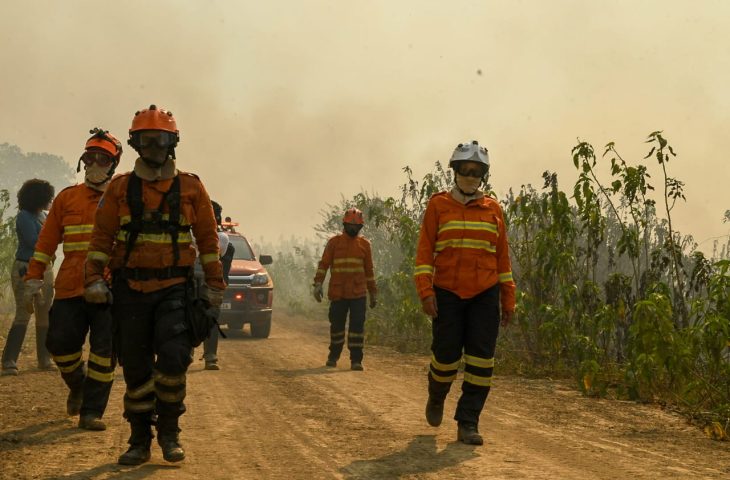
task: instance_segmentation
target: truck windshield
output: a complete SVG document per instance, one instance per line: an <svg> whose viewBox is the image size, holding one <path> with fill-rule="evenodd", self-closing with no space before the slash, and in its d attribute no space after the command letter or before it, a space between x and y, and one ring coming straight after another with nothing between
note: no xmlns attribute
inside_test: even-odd
<svg viewBox="0 0 730 480"><path fill-rule="evenodd" d="M248 243L245 238L235 235L229 235L229 239L235 250L233 260L254 260L254 255Z"/></svg>

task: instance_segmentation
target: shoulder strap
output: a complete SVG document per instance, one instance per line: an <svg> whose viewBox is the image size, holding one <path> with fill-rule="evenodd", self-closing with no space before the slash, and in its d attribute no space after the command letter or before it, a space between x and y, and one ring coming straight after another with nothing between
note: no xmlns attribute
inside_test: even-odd
<svg viewBox="0 0 730 480"><path fill-rule="evenodd" d="M142 224L144 209L144 202L142 196L142 180L133 171L129 178L126 194L127 203L130 209L131 218L129 223L126 227L126 245L123 266L126 266L139 234L142 229Z"/></svg>
<svg viewBox="0 0 730 480"><path fill-rule="evenodd" d="M174 263L173 266L177 266L180 256L178 241L180 226L180 218L181 210L180 206L181 202L180 193L180 180L179 175L175 176L172 184L170 188L163 197L163 203L166 199L169 209L168 215L169 219L168 230L171 237L173 252Z"/></svg>

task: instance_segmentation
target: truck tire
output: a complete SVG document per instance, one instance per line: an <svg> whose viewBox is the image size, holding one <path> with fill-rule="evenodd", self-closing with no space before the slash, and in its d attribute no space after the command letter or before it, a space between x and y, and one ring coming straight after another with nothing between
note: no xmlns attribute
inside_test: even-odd
<svg viewBox="0 0 730 480"><path fill-rule="evenodd" d="M234 319L227 321L228 330L239 330L243 329L244 323L242 320Z"/></svg>
<svg viewBox="0 0 730 480"><path fill-rule="evenodd" d="M255 320L251 322L251 333L252 337L259 338L268 338L270 334L271 326L271 313L268 313L267 315L259 319Z"/></svg>

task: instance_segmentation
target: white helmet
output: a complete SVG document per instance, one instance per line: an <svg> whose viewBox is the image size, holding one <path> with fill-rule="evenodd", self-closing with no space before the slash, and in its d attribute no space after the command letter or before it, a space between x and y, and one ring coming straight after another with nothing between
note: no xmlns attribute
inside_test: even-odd
<svg viewBox="0 0 730 480"><path fill-rule="evenodd" d="M454 168L458 162L467 161L472 161L485 165L485 174L488 173L489 167L489 158L487 149L479 145L478 141L474 140L470 143L460 143L455 149L449 162L449 167Z"/></svg>

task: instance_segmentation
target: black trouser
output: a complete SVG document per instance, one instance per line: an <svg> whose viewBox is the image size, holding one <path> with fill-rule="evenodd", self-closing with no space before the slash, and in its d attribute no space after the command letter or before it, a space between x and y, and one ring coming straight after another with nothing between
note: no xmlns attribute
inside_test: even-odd
<svg viewBox="0 0 730 480"><path fill-rule="evenodd" d="M193 351L186 327L185 317L187 305L185 284L179 284L156 291L144 293L131 289L125 280L117 280L113 287L114 302L112 312L118 329L119 355L127 388L124 398L124 415L131 422L149 420L154 412L158 415L158 424L177 424L177 418L185 412L184 400L186 393L186 371L192 360Z"/></svg>
<svg viewBox="0 0 730 480"><path fill-rule="evenodd" d="M469 299L462 299L454 293L435 287L438 316L433 319L432 327L433 333L432 350L433 354L428 376L429 382L429 395L436 400L444 400L455 378L463 356L465 366L462 390L454 418L458 421L478 424L480 414L489 393L494 362L494 355L500 320L499 299L499 284Z"/></svg>
<svg viewBox="0 0 730 480"><path fill-rule="evenodd" d="M206 362L216 362L218 358L217 356L217 352L219 340L219 336L218 325L214 325L210 331L210 336L203 342L204 352L203 357Z"/></svg>
<svg viewBox="0 0 730 480"><path fill-rule="evenodd" d="M349 328L347 332L347 342L350 353L350 358L351 362L362 362L363 357L364 335L364 327L366 315L366 296L361 298L336 300L331 302L329 310L330 332L329 360L336 360L340 357L345 341L345 328L348 312L350 313L350 317Z"/></svg>
<svg viewBox="0 0 730 480"><path fill-rule="evenodd" d="M46 345L61 373L62 377L69 388L74 391L83 390L83 398L80 415L90 414L101 417L105 411L113 381L116 364L112 352L112 319L110 309L107 305L88 304L81 296L65 299L58 299L53 302L49 315L49 329ZM86 370L82 356L82 348L89 333L90 350Z"/></svg>

